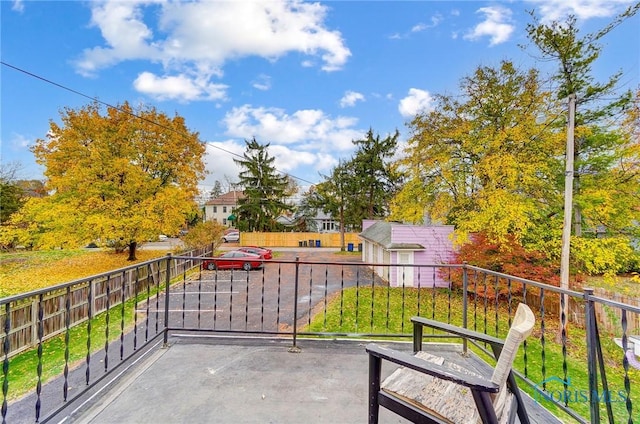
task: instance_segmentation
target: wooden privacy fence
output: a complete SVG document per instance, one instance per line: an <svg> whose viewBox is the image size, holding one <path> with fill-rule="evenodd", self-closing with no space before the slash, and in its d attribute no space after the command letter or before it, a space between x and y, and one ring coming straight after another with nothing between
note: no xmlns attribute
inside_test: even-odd
<svg viewBox="0 0 640 424"><path fill-rule="evenodd" d="M603 303L595 303L593 307L599 328L602 333L613 334L620 331L622 319L622 311ZM586 327L585 316L585 304L582 298L567 297L567 318L569 322L582 328ZM640 307L640 298L612 292L602 288L594 288L594 294L595 296L636 307ZM560 308L560 301L558 293L548 293L544 299L545 314L558 317ZM627 331L632 334L640 334L640 314L630 314L627 318ZM540 309L540 296L538 292L532 292L527 294L527 301L533 308Z"/></svg>
<svg viewBox="0 0 640 424"><path fill-rule="evenodd" d="M340 233L293 232L240 232L240 244L245 245L253 245L269 247L328 247L337 248L341 247L341 237ZM345 233L345 249L348 244L352 244L355 251L361 241L357 233Z"/></svg>
<svg viewBox="0 0 640 424"><path fill-rule="evenodd" d="M94 316L130 299L146 290L161 286L166 278L168 256L106 273L78 280L62 288L55 286L46 290L37 290L31 295L14 296L17 300L11 301L0 310L0 346L4 345L5 338L9 338L10 351L2 353L12 356L36 346L40 338L44 341L64 332L67 327L72 327L87 321L89 316ZM174 278L191 269L199 267L200 261L170 261L170 278ZM202 248L183 253L180 256L211 256L211 248ZM6 332L7 311L9 312L10 331ZM38 330L39 322L42 327L42 335Z"/></svg>

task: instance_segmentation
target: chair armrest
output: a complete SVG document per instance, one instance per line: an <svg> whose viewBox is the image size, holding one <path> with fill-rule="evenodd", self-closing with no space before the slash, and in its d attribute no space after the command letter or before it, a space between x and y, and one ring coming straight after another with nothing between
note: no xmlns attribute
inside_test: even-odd
<svg viewBox="0 0 640 424"><path fill-rule="evenodd" d="M491 393L497 393L500 387L494 383L475 374L471 373L468 374L452 368L445 364L441 365L437 365L421 359L407 353L387 348L374 344L367 344L366 349L368 354L403 366L407 368L464 386L474 390Z"/></svg>
<svg viewBox="0 0 640 424"><path fill-rule="evenodd" d="M488 343L492 346L492 349L498 356L504 345L504 340L482 333L472 330L433 320L417 316L413 316L411 320L414 326L414 331L418 325L418 327L429 327L462 337ZM414 347L416 341L414 339Z"/></svg>

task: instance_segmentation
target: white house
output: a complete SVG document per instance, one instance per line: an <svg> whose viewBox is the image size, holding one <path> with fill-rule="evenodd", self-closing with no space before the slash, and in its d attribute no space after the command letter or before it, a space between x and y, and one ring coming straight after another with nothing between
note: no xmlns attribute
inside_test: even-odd
<svg viewBox="0 0 640 424"><path fill-rule="evenodd" d="M393 222L367 220L363 222L363 230L359 235L363 244L362 248L363 262L377 264L388 264L392 266L373 266L375 272L393 287L447 287L448 284L439 273L440 269L437 265L449 262L454 252L452 236L455 227L448 225L412 225Z"/></svg>
<svg viewBox="0 0 640 424"><path fill-rule="evenodd" d="M241 191L231 191L216 198L210 200L205 203L204 210L204 221L215 221L225 226L231 227L235 226L236 216L234 213L238 206L238 200L244 198L244 193Z"/></svg>

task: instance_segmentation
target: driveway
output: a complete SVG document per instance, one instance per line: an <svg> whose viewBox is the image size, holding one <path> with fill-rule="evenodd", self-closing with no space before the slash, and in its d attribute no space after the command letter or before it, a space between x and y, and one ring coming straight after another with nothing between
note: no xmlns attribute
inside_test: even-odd
<svg viewBox="0 0 640 424"><path fill-rule="evenodd" d="M325 306L330 299L345 288L358 286L363 288L383 283L369 270L357 265L362 262L357 255L336 255L336 249L312 248L295 248L283 250L276 249L277 255L273 262L266 263L262 269L249 271L235 270L202 271L173 286L170 299L170 326L174 328L215 330L224 331L274 332L289 331L293 323L294 307L299 327L311 322L314 313ZM148 313L156 313L152 306ZM300 263L294 263L297 257Z"/></svg>

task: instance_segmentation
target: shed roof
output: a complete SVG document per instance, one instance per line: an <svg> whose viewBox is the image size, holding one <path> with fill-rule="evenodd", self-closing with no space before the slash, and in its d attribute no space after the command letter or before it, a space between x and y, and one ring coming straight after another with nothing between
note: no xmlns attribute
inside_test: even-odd
<svg viewBox="0 0 640 424"><path fill-rule="evenodd" d="M383 221L379 221L369 227L360 233L360 237L366 240L380 245L388 250L422 250L426 248L418 243L392 243L392 239L391 234L393 226L404 225L404 224Z"/></svg>

